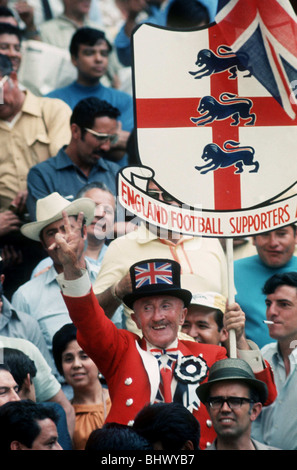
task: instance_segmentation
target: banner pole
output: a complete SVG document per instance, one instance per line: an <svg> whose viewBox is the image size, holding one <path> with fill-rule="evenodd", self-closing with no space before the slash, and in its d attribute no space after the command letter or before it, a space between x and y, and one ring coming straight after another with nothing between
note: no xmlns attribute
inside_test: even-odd
<svg viewBox="0 0 297 470"><path fill-rule="evenodd" d="M226 238L226 251L227 261L228 283L228 303L230 304L234 303L235 299L234 275L234 271L233 248L233 238ZM229 354L231 358L237 358L236 339L235 330L229 330Z"/></svg>

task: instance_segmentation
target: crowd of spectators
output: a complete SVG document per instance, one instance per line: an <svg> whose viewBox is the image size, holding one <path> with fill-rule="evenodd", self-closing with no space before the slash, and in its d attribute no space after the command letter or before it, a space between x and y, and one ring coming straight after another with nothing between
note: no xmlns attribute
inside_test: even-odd
<svg viewBox="0 0 297 470"><path fill-rule="evenodd" d="M242 241L249 246L249 252L238 254L234 263L235 302L228 303L227 264L224 243L220 239L191 237L156 229L124 212L117 204L117 174L126 164L139 164L135 150L135 130L131 76L131 36L135 27L142 22L173 28L192 28L206 25L214 21L218 0L0 0L0 82L2 102L0 112L0 450L163 450L167 452L205 450L296 450L297 446L295 400L297 325L297 287L296 228L294 224ZM162 259L176 274L171 289L156 287L137 293L135 273L154 262L159 270ZM148 195L168 204L177 204L173 197L161 190L157 181L150 179L146 189ZM174 369L169 400L161 370ZM230 360L230 330L235 331L237 358ZM167 346L178 350L178 359L165 359ZM163 314L162 319L149 320L154 308Z"/></svg>

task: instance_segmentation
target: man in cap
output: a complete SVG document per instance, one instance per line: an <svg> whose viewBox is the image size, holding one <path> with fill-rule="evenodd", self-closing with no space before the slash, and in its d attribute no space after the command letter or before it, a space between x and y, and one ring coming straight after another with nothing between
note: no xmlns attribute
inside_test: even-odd
<svg viewBox="0 0 297 470"><path fill-rule="evenodd" d="M37 220L22 226L21 230L24 236L41 243L45 251L53 259L53 264L50 269L46 271L22 285L17 289L12 298L12 304L15 309L27 313L36 319L44 336L49 351L52 358L52 338L55 332L62 327L65 323L69 323L69 315L65 304L61 298L59 286L56 280L57 274L62 272L63 268L58 258L56 249L52 247L55 238L55 234L59 233L63 236L65 229L62 217L62 211L65 210L69 216L70 223L73 227L77 225L76 218L80 211L84 210L85 218L85 223L81 229L76 232L78 244L78 258L80 266L86 268L90 274L90 278L94 281L98 270L86 260L84 256L84 243L86 239L86 226L93 222L95 206L94 201L88 198L81 198L70 203L56 192L50 195L37 201Z"/></svg>
<svg viewBox="0 0 297 470"><path fill-rule="evenodd" d="M228 332L224 326L224 322L223 320L226 309L226 298L219 293L209 291L207 292L193 294L184 323L181 328L182 332L192 337L195 341L203 343L221 345L228 339Z"/></svg>
<svg viewBox="0 0 297 470"><path fill-rule="evenodd" d="M268 393L266 384L262 381L257 380L250 366L244 360L229 358L217 362L210 368L208 381L199 386L197 390L197 394L199 398L206 406L216 432L217 436L215 440L209 448L209 450L273 450L274 448L267 446L256 441L251 438L251 430L252 424L260 414L263 406L267 399Z"/></svg>
<svg viewBox="0 0 297 470"><path fill-rule="evenodd" d="M66 229L66 237L56 236L56 248L64 271L58 278L69 313L78 330L78 340L81 346L97 365L106 379L111 397L112 406L106 421L132 424L137 413L148 403L178 401L191 410L200 423L201 433L200 447L204 448L214 440L215 433L205 407L197 401L196 391L197 385L206 379L209 367L215 362L226 357L226 351L223 347L215 345L199 344L193 341L178 340L178 331L185 318L191 298L191 292L180 287L180 266L176 261L168 259L152 259L140 261L130 267L132 291L123 297L124 303L133 310L132 317L142 334L142 338L130 331L117 329L105 314L92 290L87 274L82 271L76 257L76 241L75 234L67 221L67 214L64 214L64 225Z"/></svg>

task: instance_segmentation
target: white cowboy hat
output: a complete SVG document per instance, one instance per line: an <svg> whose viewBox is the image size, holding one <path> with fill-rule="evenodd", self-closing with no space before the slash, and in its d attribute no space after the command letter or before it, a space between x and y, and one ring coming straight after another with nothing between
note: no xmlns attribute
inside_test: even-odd
<svg viewBox="0 0 297 470"><path fill-rule="evenodd" d="M40 233L45 227L58 220L62 219L62 211L66 211L69 216L77 216L80 212L84 212L85 221L86 225L90 225L94 218L95 206L95 202L88 198L80 198L70 203L67 199L63 198L59 193L54 192L44 198L37 200L36 209L36 221L26 224L21 227L21 232L27 237L36 241L40 241Z"/></svg>

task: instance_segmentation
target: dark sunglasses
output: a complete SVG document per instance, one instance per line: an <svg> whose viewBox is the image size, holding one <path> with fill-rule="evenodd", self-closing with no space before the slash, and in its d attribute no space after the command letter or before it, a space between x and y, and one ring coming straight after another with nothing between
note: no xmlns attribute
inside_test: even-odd
<svg viewBox="0 0 297 470"><path fill-rule="evenodd" d="M165 202L170 202L174 201L174 199L170 194L165 191L159 190L147 190L147 195L157 200L160 200L160 196L162 196L162 197Z"/></svg>

